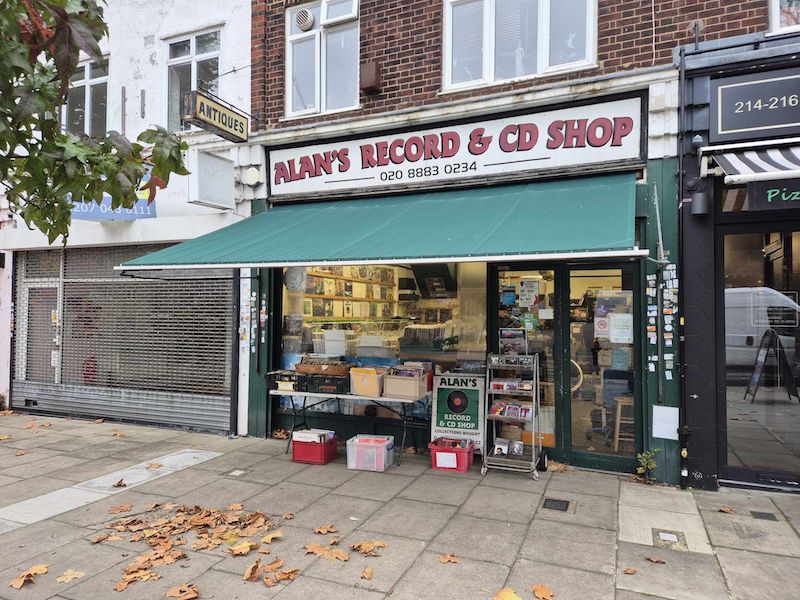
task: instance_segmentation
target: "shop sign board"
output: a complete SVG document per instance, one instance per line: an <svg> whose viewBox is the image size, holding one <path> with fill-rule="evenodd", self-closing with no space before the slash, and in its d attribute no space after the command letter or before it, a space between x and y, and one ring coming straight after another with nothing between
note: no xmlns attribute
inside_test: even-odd
<svg viewBox="0 0 800 600"><path fill-rule="evenodd" d="M711 80L710 109L711 114L710 143L793 135L800 133L800 68L793 68L714 79Z"/></svg>
<svg viewBox="0 0 800 600"><path fill-rule="evenodd" d="M109 194L104 194L100 202L88 201L72 203L72 220L97 221L126 221L153 218L157 218L156 204L155 199L150 199L150 190L147 185L151 176L151 170L149 167L142 179L140 187L136 192L137 199L131 208L113 207L112 198Z"/></svg>
<svg viewBox="0 0 800 600"><path fill-rule="evenodd" d="M199 90L184 92L182 99L182 109L181 120L206 130L232 142L244 142L248 141L249 126L247 116L236 108Z"/></svg>
<svg viewBox="0 0 800 600"><path fill-rule="evenodd" d="M432 413L432 439L443 437L468 440L474 443L476 451L483 452L485 438L484 425L485 403L485 377L460 374L447 374L435 377Z"/></svg>
<svg viewBox="0 0 800 600"><path fill-rule="evenodd" d="M789 179L785 180L752 182L747 185L749 207L749 211L766 210L796 209L800 208L800 179Z"/></svg>
<svg viewBox="0 0 800 600"><path fill-rule="evenodd" d="M331 142L269 151L271 198L304 194L327 194L354 191L426 187L472 179L517 178L543 172L590 166L595 164L642 159L642 99L635 97L594 104L563 108L447 126L441 126L338 142Z"/></svg>

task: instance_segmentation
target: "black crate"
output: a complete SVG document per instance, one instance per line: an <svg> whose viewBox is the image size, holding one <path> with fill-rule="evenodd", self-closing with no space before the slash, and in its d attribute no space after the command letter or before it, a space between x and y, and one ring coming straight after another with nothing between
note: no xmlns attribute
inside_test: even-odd
<svg viewBox="0 0 800 600"><path fill-rule="evenodd" d="M350 378L346 376L314 375L306 375L306 391L311 392L338 394L344 394L349 393L350 387Z"/></svg>
<svg viewBox="0 0 800 600"><path fill-rule="evenodd" d="M303 373L299 373L295 371L282 370L268 373L271 389L278 389L278 382L290 382L294 383L294 391L307 391L307 375Z"/></svg>

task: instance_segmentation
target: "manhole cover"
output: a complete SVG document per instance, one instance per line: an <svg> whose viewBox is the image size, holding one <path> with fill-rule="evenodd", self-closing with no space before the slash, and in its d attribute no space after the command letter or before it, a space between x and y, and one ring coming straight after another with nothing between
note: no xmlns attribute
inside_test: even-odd
<svg viewBox="0 0 800 600"><path fill-rule="evenodd" d="M774 521L779 521L776 515L772 513L767 512L755 511L750 511L753 518L761 520Z"/></svg>
<svg viewBox="0 0 800 600"><path fill-rule="evenodd" d="M662 530L655 528L651 529L653 542L654 547L671 549L675 550L688 551L685 535L683 532L678 531Z"/></svg>
<svg viewBox="0 0 800 600"><path fill-rule="evenodd" d="M569 507L569 501L557 499L549 498L545 498L542 506L545 508L564 512L568 511Z"/></svg>

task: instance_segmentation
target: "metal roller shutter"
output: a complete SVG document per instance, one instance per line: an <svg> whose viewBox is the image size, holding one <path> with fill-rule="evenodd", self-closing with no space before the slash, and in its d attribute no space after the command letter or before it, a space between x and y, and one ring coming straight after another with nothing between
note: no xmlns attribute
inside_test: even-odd
<svg viewBox="0 0 800 600"><path fill-rule="evenodd" d="M234 326L232 281L228 280L150 281L120 277L112 268L116 265L164 246L138 246L134 247L84 248L23 253L17 269L17 311L16 378L12 391L12 404L47 411L104 416L206 429L228 430L229 425L231 361L231 338Z"/></svg>

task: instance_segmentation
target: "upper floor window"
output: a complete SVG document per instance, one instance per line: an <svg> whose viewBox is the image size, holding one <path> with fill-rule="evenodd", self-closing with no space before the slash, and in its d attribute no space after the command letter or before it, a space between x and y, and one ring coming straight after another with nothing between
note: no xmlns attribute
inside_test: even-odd
<svg viewBox="0 0 800 600"><path fill-rule="evenodd" d="M359 101L359 43L358 0L323 0L317 3L305 5L288 10L286 14L287 53L286 62L286 115L291 116L356 108Z"/></svg>
<svg viewBox="0 0 800 600"><path fill-rule="evenodd" d="M70 88L66 105L64 109L63 122L66 130L75 134L85 134L89 136L98 137L105 135L107 129L108 63L99 63L93 62L77 68L70 80Z"/></svg>
<svg viewBox="0 0 800 600"><path fill-rule="evenodd" d="M445 36L444 87L450 89L504 81L585 67L594 64L596 49L596 0L445 0Z"/></svg>
<svg viewBox="0 0 800 600"><path fill-rule="evenodd" d="M191 126L181 122L182 97L184 92L198 89L217 95L218 89L220 42L221 35L219 29L180 39L169 43L167 61L168 78L167 87L168 92L167 105L168 110L167 123L169 131L187 130Z"/></svg>
<svg viewBox="0 0 800 600"><path fill-rule="evenodd" d="M770 0L770 5L772 29L775 31L791 31L800 30L800 0Z"/></svg>

